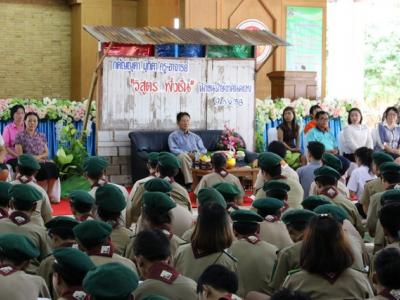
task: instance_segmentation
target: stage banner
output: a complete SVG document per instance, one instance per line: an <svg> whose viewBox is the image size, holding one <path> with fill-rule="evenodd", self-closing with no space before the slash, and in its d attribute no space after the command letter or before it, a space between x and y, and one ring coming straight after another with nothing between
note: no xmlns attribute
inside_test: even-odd
<svg viewBox="0 0 400 300"><path fill-rule="evenodd" d="M317 72L317 80L318 86L317 93L317 97L321 97L322 75L322 55L323 19L323 8L319 7L309 7L287 6L286 27L286 41L292 45L286 48L286 71L313 71Z"/></svg>
<svg viewBox="0 0 400 300"><path fill-rule="evenodd" d="M177 59L157 58L143 58L107 57L103 63L102 100L99 109L101 116L101 129L142 130L172 130L176 128L176 114L181 111L187 111L191 116L192 129L224 129L225 124L234 129L242 135L249 149L253 149L254 141L254 119L255 109L254 86L254 73L255 63L254 59L241 60L227 59L214 60L202 58L181 58Z"/></svg>

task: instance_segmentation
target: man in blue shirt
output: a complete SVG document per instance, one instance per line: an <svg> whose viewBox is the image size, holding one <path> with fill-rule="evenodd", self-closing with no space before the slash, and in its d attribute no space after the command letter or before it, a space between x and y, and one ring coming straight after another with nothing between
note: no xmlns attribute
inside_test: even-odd
<svg viewBox="0 0 400 300"><path fill-rule="evenodd" d="M171 152L177 156L181 163L181 170L184 176L185 184L189 190L193 181L192 174L192 164L195 153L198 152L203 154L207 154L207 150L204 146L202 139L197 135L189 130L190 124L190 117L189 113L185 112L181 112L177 114L177 122L179 129L172 132L169 136L168 141L169 147Z"/></svg>
<svg viewBox="0 0 400 300"><path fill-rule="evenodd" d="M325 147L325 151L333 154L338 156L338 147L336 139L334 135L330 132L329 127L329 117L328 113L324 111L321 111L316 114L317 125L307 133L306 138L308 143L314 141L322 143Z"/></svg>

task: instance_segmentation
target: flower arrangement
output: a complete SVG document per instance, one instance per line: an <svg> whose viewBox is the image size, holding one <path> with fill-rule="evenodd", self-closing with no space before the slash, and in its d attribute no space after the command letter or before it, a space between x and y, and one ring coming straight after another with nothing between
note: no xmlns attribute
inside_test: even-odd
<svg viewBox="0 0 400 300"><path fill-rule="evenodd" d="M243 139L235 130L230 128L225 124L224 126L224 130L217 145L217 149L222 150L227 150L235 152L245 150L246 147Z"/></svg>
<svg viewBox="0 0 400 300"><path fill-rule="evenodd" d="M59 99L52 99L47 97L42 100L34 99L21 99L17 98L7 99L0 99L0 120L7 121L11 119L10 110L11 107L16 104L22 104L25 108L26 112L36 112L41 119L55 120L78 121L82 121L84 118L86 110L87 100L83 101L74 101ZM90 110L89 118L92 119L96 117L96 108L95 101L93 101Z"/></svg>

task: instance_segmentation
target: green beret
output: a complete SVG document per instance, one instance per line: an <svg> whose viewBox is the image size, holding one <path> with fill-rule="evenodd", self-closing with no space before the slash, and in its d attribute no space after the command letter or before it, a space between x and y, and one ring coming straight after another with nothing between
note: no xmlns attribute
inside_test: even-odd
<svg viewBox="0 0 400 300"><path fill-rule="evenodd" d="M346 211L342 208L336 205L332 204L324 204L326 205L321 205L315 208L314 211L317 214L328 214L330 215L339 222L342 223L346 219L348 219L348 215Z"/></svg>
<svg viewBox="0 0 400 300"><path fill-rule="evenodd" d="M81 241L82 243L91 242L99 242L103 241L110 236L112 230L112 226L102 221L96 220L87 220L75 226L73 229L74 234L77 240Z"/></svg>
<svg viewBox="0 0 400 300"><path fill-rule="evenodd" d="M140 299L144 300L169 300L171 299L162 296L156 295L147 295L149 296L144 296L146 297Z"/></svg>
<svg viewBox="0 0 400 300"><path fill-rule="evenodd" d="M132 270L125 266L119 263L108 263L99 266L88 272L83 281L83 289L96 299L103 299L128 300L132 292L137 288L139 281L137 274Z"/></svg>
<svg viewBox="0 0 400 300"><path fill-rule="evenodd" d="M341 160L336 156L330 153L325 152L322 157L323 166L324 165L330 167L334 169L339 172L341 171L343 167L342 164Z"/></svg>
<svg viewBox="0 0 400 300"><path fill-rule="evenodd" d="M158 163L159 157L159 153L157 152L152 152L148 154L147 158L149 163Z"/></svg>
<svg viewBox="0 0 400 300"><path fill-rule="evenodd" d="M393 162L394 160L394 158L390 155L384 152L375 152L372 154L372 158L374 162L378 167L382 164L386 162Z"/></svg>
<svg viewBox="0 0 400 300"><path fill-rule="evenodd" d="M18 157L18 165L22 167L27 168L34 170L40 170L40 168L41 168L39 163L35 157L29 154L23 154Z"/></svg>
<svg viewBox="0 0 400 300"><path fill-rule="evenodd" d="M83 170L89 174L92 174L96 175L101 173L108 167L108 163L106 159L104 157L96 156L92 156L87 158L86 158L83 165Z"/></svg>
<svg viewBox="0 0 400 300"><path fill-rule="evenodd" d="M181 167L180 162L174 154L167 152L161 152L159 155L159 159L158 161L159 165L168 169L178 169Z"/></svg>
<svg viewBox="0 0 400 300"><path fill-rule="evenodd" d="M11 199L11 197L9 193L10 189L12 186L12 184L8 182L0 181L0 201L3 202L9 202Z"/></svg>
<svg viewBox="0 0 400 300"><path fill-rule="evenodd" d="M386 203L399 202L400 204L400 189L392 189L384 192L381 197L381 202L382 206Z"/></svg>
<svg viewBox="0 0 400 300"><path fill-rule="evenodd" d="M302 203L303 208L312 211L314 211L316 207L317 207L321 205L330 204L332 203L329 199L324 196L318 195L313 195L304 199Z"/></svg>
<svg viewBox="0 0 400 300"><path fill-rule="evenodd" d="M159 178L153 178L145 183L144 186L145 190L151 192L159 192L168 193L172 191L172 185L166 180Z"/></svg>
<svg viewBox="0 0 400 300"><path fill-rule="evenodd" d="M63 228L72 230L75 226L79 224L79 222L73 218L65 216L59 216L52 219L45 224L45 227L49 230Z"/></svg>
<svg viewBox="0 0 400 300"><path fill-rule="evenodd" d="M269 197L261 199L259 199L255 200L252 204L253 207L257 209L260 209L269 211L274 212L283 207L284 205L283 201L280 200L275 198Z"/></svg>
<svg viewBox="0 0 400 300"><path fill-rule="evenodd" d="M32 241L27 237L21 234L14 234L8 233L10 234L0 234L0 253L6 257L24 258L24 260L27 260L38 257L40 255L40 251Z"/></svg>
<svg viewBox="0 0 400 300"><path fill-rule="evenodd" d="M311 211L303 209L290 209L285 212L282 216L282 221L287 225L289 225L293 223L302 223L307 222L313 217L317 215L317 214Z"/></svg>
<svg viewBox="0 0 400 300"><path fill-rule="evenodd" d="M95 200L90 193L87 192L83 190L77 190L70 192L69 197L70 198L72 202L77 202L87 204L94 204Z"/></svg>
<svg viewBox="0 0 400 300"><path fill-rule="evenodd" d="M70 247L64 247L53 250L53 255L55 259L55 263L57 264L64 270L69 274L74 274L79 276L85 276L87 272L95 267L95 265L87 254L77 249Z"/></svg>
<svg viewBox="0 0 400 300"><path fill-rule="evenodd" d="M116 185L110 184L106 184L97 188L95 195L96 201L97 206L103 210L113 213L118 213L125 209L126 205L126 200L121 190Z"/></svg>
<svg viewBox="0 0 400 300"><path fill-rule="evenodd" d="M222 196L226 199L232 199L236 197L241 196L242 193L240 189L234 184L226 182L223 182L221 183L216 184L212 187L214 188L219 192L220 192Z"/></svg>
<svg viewBox="0 0 400 300"><path fill-rule="evenodd" d="M144 207L165 212L166 212L176 207L176 203L166 194L161 192L145 192L142 197L143 204L143 208Z"/></svg>
<svg viewBox="0 0 400 300"><path fill-rule="evenodd" d="M263 186L263 190L267 192L273 190L279 190L287 192L290 191L290 186L284 182L279 180L270 180L266 182L265 182Z"/></svg>
<svg viewBox="0 0 400 300"><path fill-rule="evenodd" d="M281 163L282 159L280 156L274 153L270 152L265 152L258 155L258 164L261 169L264 169L269 167L273 167L278 165Z"/></svg>
<svg viewBox="0 0 400 300"><path fill-rule="evenodd" d="M214 188L203 188L198 192L197 197L199 205L200 206L201 206L208 202L214 202L220 205L224 208L228 207L227 206L226 202L223 196L219 191Z"/></svg>
<svg viewBox="0 0 400 300"><path fill-rule="evenodd" d="M314 174L316 178L321 176L325 176L334 178L335 180L339 180L341 176L338 171L328 166L323 166L314 170Z"/></svg>
<svg viewBox="0 0 400 300"><path fill-rule="evenodd" d="M381 174L388 173L400 173L400 165L394 162L386 162L382 164L381 163L379 170Z"/></svg>
<svg viewBox="0 0 400 300"><path fill-rule="evenodd" d="M231 213L231 218L233 222L237 222L254 223L258 223L263 221L263 218L255 212L250 210L246 210L240 209L238 210L236 210Z"/></svg>
<svg viewBox="0 0 400 300"><path fill-rule="evenodd" d="M10 197L15 201L20 202L25 202L34 203L42 199L43 197L42 193L37 189L30 185L26 184L15 184L10 188L9 193Z"/></svg>

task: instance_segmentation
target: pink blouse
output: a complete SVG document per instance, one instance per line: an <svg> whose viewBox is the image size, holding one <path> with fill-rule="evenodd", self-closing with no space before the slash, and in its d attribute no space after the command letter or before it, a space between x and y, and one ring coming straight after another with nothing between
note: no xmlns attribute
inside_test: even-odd
<svg viewBox="0 0 400 300"><path fill-rule="evenodd" d="M20 133L24 131L24 126L18 128L14 122L12 122L5 127L3 131L3 137L5 145L5 146L10 148L14 150L15 152L15 139L18 133ZM15 158L8 154L6 156L6 161Z"/></svg>

